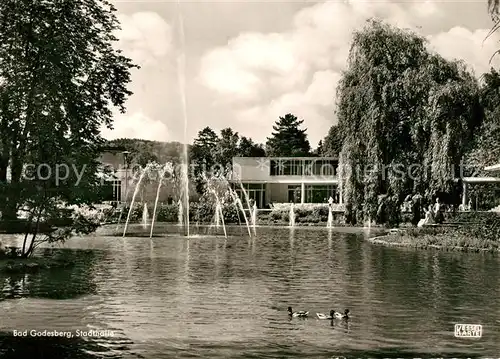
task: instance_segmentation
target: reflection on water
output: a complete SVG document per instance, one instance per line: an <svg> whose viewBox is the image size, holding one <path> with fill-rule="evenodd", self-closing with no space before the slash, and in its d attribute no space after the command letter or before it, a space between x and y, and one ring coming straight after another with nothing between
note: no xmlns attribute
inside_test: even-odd
<svg viewBox="0 0 500 359"><path fill-rule="evenodd" d="M162 238L80 238L70 241L61 253L74 259L75 267L26 275L0 275L0 356L62 358L111 357L184 358L200 356L214 358L330 358L334 356L428 357L433 356L496 356L500 350L499 322L500 262L497 256L489 254L467 254L399 249L373 246L362 239L364 234L340 233L335 230L261 228L258 237L252 239L236 236L227 238L197 237L189 239L173 236ZM96 329L113 331L114 337L96 338L13 338L11 332L26 329L71 331ZM285 309L290 305L298 310L308 310L312 313L350 308L351 318L348 323L319 321L312 317L305 320L289 320ZM453 338L454 323L483 324L483 338L474 340Z"/></svg>

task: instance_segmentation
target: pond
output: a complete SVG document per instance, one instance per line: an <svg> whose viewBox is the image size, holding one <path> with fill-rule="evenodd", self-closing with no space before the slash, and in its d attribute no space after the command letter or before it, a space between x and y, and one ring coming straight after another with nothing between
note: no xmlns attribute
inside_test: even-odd
<svg viewBox="0 0 500 359"><path fill-rule="evenodd" d="M120 358L288 358L379 357L498 356L500 349L500 259L494 254L471 254L391 248L371 244L364 240L365 233L319 229L258 228L257 237L238 235L228 237L200 236L189 239L175 235L154 238L128 237L95 237L73 238L61 250L74 257L75 267L27 275L0 275L2 290L0 297L0 355L16 357L79 358L113 357ZM478 339L454 338L455 323L483 324L483 337ZM347 323L316 320L313 313L350 308L351 318ZM74 337L12 337L13 330L70 331ZM287 306L297 310L308 310L313 315L305 320L287 318ZM87 332L91 329L108 330L105 336L76 337L77 330ZM15 239L3 239L7 245Z"/></svg>

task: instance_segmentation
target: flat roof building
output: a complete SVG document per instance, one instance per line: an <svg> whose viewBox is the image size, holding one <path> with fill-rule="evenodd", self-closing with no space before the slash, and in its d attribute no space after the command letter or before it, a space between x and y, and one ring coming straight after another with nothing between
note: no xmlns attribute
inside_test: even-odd
<svg viewBox="0 0 500 359"><path fill-rule="evenodd" d="M254 200L258 208L265 208L274 203L327 203L329 198L333 198L335 203L342 203L342 199L338 190L339 181L337 175L338 159L333 157L234 157L232 163L233 167L230 181L237 192L241 195L241 185L245 190L250 198Z"/></svg>

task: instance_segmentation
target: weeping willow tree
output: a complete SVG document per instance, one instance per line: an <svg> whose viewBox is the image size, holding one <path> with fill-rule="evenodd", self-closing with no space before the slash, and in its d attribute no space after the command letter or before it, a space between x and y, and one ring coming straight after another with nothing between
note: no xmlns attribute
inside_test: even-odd
<svg viewBox="0 0 500 359"><path fill-rule="evenodd" d="M488 0L488 11L494 23L493 27L490 32L490 35L496 31L500 28L500 0ZM497 54L500 50L496 52Z"/></svg>
<svg viewBox="0 0 500 359"><path fill-rule="evenodd" d="M348 59L347 69L343 74L337 90L337 114L339 121L339 128L344 138L340 159L341 189L346 207L346 221L353 223L375 218L382 198L393 208L398 208L405 196L414 193L418 193L429 199L438 193L450 193L454 187L454 178L460 168L461 160L471 138L474 129L482 120L478 82L462 63L445 59L427 50L425 39L413 33L395 28L382 22L370 20L363 29L355 33ZM390 223L395 218L387 218ZM391 211L395 215L400 211Z"/></svg>

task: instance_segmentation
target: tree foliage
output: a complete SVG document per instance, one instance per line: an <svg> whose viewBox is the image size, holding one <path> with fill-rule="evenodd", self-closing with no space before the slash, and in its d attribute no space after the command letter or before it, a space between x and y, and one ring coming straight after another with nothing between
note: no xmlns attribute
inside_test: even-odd
<svg viewBox="0 0 500 359"><path fill-rule="evenodd" d="M462 63L446 61L439 55L427 52L425 39L411 32L400 30L378 21L370 20L364 29L355 33L348 60L348 67L343 75L337 90L339 129L343 137L343 144L340 156L340 168L347 218L351 223L376 217L379 195L386 194L391 203L399 204L407 194L420 193L429 199L439 193L449 193L454 187L454 179L475 128L482 122L482 112L479 100L479 84Z"/></svg>
<svg viewBox="0 0 500 359"><path fill-rule="evenodd" d="M496 164L500 162L500 75L497 70L491 69L491 71L483 76L484 82L481 88L481 104L484 110L484 120L480 128L475 132L473 146L467 154L466 159L467 166L468 171L467 175L473 176L478 175L489 175L484 171L484 167Z"/></svg>
<svg viewBox="0 0 500 359"><path fill-rule="evenodd" d="M287 156L291 157L296 156L309 156L311 153L311 148L306 133L307 129L299 129L304 120L300 120L292 114L286 114L285 116L278 119L273 127L274 132L272 134L267 140L266 147L266 151L269 156Z"/></svg>
<svg viewBox="0 0 500 359"><path fill-rule="evenodd" d="M238 155L238 150L239 136L238 132L234 132L231 128L225 128L221 130L219 140L218 138L216 157L216 161L222 165L226 168L231 168L232 158Z"/></svg>
<svg viewBox="0 0 500 359"><path fill-rule="evenodd" d="M233 157L261 157L266 155L262 145L254 143L252 140L244 136L240 138L239 134L230 128L221 129L220 136L210 127L206 127L199 132L192 146L192 160L197 190L201 194L204 190L204 182L201 177L203 173L208 176L215 175L228 175L232 169L232 161Z"/></svg>
<svg viewBox="0 0 500 359"><path fill-rule="evenodd" d="M248 138L244 136L243 135L240 139L238 147L238 156L245 157L263 157L267 156L265 150L261 144L258 144L254 142L251 138Z"/></svg>
<svg viewBox="0 0 500 359"><path fill-rule="evenodd" d="M488 0L488 12L490 15L494 24L489 33L487 37L491 36L494 33L500 29L500 0ZM500 52L500 50L496 50L494 54L492 54L492 58Z"/></svg>
<svg viewBox="0 0 500 359"><path fill-rule="evenodd" d="M100 184L96 177L97 161L100 147L104 141L100 135L101 125L112 127L112 108L116 107L123 113L126 99L131 93L127 88L130 78L130 70L135 67L131 61L114 48L115 32L119 27L114 8L109 2L102 0L22 1L7 0L0 3L0 171L2 186L2 219L16 219L18 209L30 203L30 219L36 223L56 212L50 203L89 203L94 201ZM64 164L71 169L83 170L83 177L78 181L73 170L64 180L54 174L58 164ZM23 169L29 164L33 164L39 169L41 164L45 170L33 173L29 181L23 174ZM11 170L11 180L7 181L7 165Z"/></svg>
<svg viewBox="0 0 500 359"><path fill-rule="evenodd" d="M121 138L106 142L106 146L110 148L118 148L130 152L127 158L128 164L138 164L143 167L151 162L166 163L170 162L175 163L180 163L183 155L183 144L176 142L166 142L154 141L139 139Z"/></svg>
<svg viewBox="0 0 500 359"><path fill-rule="evenodd" d="M323 141L322 140L322 145L320 155L324 156L333 157L338 157L342 148L342 135L337 124L330 127L327 135Z"/></svg>

